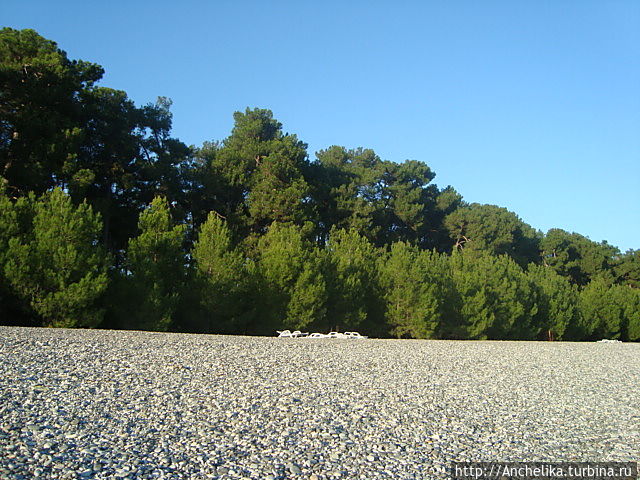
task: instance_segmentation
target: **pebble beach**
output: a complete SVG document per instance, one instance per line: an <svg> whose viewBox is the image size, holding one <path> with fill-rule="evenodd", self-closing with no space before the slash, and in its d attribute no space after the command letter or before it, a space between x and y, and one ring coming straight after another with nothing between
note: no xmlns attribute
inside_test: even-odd
<svg viewBox="0 0 640 480"><path fill-rule="evenodd" d="M310 479L417 479L448 478L448 469L453 461L637 461L640 457L640 344L464 341L297 339L115 331L0 327L0 478L17 479Z"/></svg>

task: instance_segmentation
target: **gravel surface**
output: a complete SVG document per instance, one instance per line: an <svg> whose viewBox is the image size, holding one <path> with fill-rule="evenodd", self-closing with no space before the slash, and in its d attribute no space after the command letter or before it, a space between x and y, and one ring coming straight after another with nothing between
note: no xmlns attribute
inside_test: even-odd
<svg viewBox="0 0 640 480"><path fill-rule="evenodd" d="M640 457L640 344L294 339L0 327L0 478L39 478L289 479L412 479L445 478L449 462L469 460L534 461L637 461Z"/></svg>

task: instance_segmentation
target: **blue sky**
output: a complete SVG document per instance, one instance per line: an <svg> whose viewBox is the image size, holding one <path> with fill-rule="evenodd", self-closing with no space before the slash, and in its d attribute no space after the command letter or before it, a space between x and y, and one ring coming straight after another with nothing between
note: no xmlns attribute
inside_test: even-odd
<svg viewBox="0 0 640 480"><path fill-rule="evenodd" d="M191 145L226 137L232 128L232 113L248 106L271 109L284 128L309 144L309 154L332 145L373 148L384 160L418 159L427 163L437 174L435 181L439 186L453 185L467 201L497 204L516 212L524 221L541 230L557 227L581 233L597 241L606 240L624 250L640 247L640 2L612 0L510 1L324 1L97 2L4 0L0 6L1 24L15 28L33 28L59 45L70 57L97 62L107 69L102 85L125 90L136 103L145 104L160 95L173 99L174 135Z"/></svg>

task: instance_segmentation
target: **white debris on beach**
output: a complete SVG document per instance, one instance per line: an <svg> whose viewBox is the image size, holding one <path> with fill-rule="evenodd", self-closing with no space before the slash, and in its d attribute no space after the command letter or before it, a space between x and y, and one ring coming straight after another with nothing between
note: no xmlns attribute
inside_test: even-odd
<svg viewBox="0 0 640 480"><path fill-rule="evenodd" d="M277 338L329 338L333 339L337 338L344 339L367 339L369 336L364 336L357 332L344 332L344 333L332 331L327 334L315 333L302 332L298 330L293 331L287 330L277 331Z"/></svg>

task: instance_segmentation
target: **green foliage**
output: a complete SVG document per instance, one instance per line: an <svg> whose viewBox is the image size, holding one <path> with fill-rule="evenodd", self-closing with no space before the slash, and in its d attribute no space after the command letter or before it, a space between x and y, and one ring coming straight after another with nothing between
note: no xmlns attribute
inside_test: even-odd
<svg viewBox="0 0 640 480"><path fill-rule="evenodd" d="M621 298L619 300L620 304L624 306L624 315L626 322L625 326L627 339L631 341L640 341L640 290L624 287L624 291L619 287L617 288Z"/></svg>
<svg viewBox="0 0 640 480"><path fill-rule="evenodd" d="M465 204L464 203L461 196L453 187L449 186L439 191L438 191L435 197L435 204L432 212L429 216L430 222L428 233L425 239L424 247L434 249L440 252L445 252L449 253L453 250L455 242L450 238L449 233L444 224L446 218L453 212Z"/></svg>
<svg viewBox="0 0 640 480"><path fill-rule="evenodd" d="M541 245L543 261L561 275L569 278L574 284L583 286L589 283L592 278L599 277L609 283L613 283L614 279L613 268L615 264L615 258L619 253L617 249L606 243L596 243L583 236L576 233L571 233L558 229L551 229L542 240Z"/></svg>
<svg viewBox="0 0 640 480"><path fill-rule="evenodd" d="M380 294L378 266L376 260L379 253L371 243L356 231L352 230L333 229L326 247L327 259L327 278L329 297L327 317L331 327L346 330L355 330L364 329L369 332L381 332L386 330L383 321L383 307Z"/></svg>
<svg viewBox="0 0 640 480"><path fill-rule="evenodd" d="M5 270L6 277L14 291L31 306L41 319L44 325L58 327L92 327L99 324L104 313L98 302L107 288L107 256L98 243L101 227L100 217L85 203L74 207L69 197L58 188L45 195L35 203L32 231L23 236L15 236L9 240Z"/></svg>
<svg viewBox="0 0 640 480"><path fill-rule="evenodd" d="M305 177L308 166L306 144L298 140L296 136L283 133L281 124L274 119L271 111L262 109L247 109L244 113L238 112L234 114L235 125L230 136L222 144L208 143L196 153L199 160L196 178L203 186L197 208L216 212L228 220L233 228L244 236L250 233L262 235L273 221L301 225L314 219L314 211L310 201L310 188Z"/></svg>
<svg viewBox="0 0 640 480"><path fill-rule="evenodd" d="M211 211L207 220L201 227L198 238L194 245L191 256L195 262L199 283L199 296L206 312L206 332L229 333L242 332L246 333L252 311L247 306L247 299L251 297L252 293L250 277L246 267L246 261L242 253L232 245L231 234L226 223L216 214Z"/></svg>
<svg viewBox="0 0 640 480"><path fill-rule="evenodd" d="M429 184L435 175L426 164L413 160L397 163L382 160L370 149L347 150L343 147L333 146L317 153L318 162L312 178L323 228L322 235L327 236L331 228L354 230L367 238L377 246L388 245L395 241L409 241L427 245L433 226L429 218L435 210L435 199L438 187Z"/></svg>
<svg viewBox="0 0 640 480"><path fill-rule="evenodd" d="M7 196L0 191L0 266L4 266L9 258L8 251L9 241L13 238L24 239L31 233L34 211L35 196L31 195L27 197L21 197L13 201ZM2 268L0 275L4 269Z"/></svg>
<svg viewBox="0 0 640 480"><path fill-rule="evenodd" d="M445 255L427 251L422 251L403 242L397 242L392 245L388 255L380 257L380 272L386 306L387 323L392 327L391 334L399 338L405 337L414 338L438 338L457 334L455 321L457 301L455 289L448 259Z"/></svg>
<svg viewBox="0 0 640 480"><path fill-rule="evenodd" d="M384 161L371 149L333 146L308 159L306 144L285 131L269 109L248 109L234 114L234 128L226 139L191 148L172 136L171 101L164 97L138 108L125 92L97 85L104 72L97 64L71 59L56 44L31 30L0 29L0 320L4 323L91 326L101 323L108 327L270 334L277 328L359 330L368 335L429 338L549 338L581 340L605 337L640 340L640 265L638 249L622 254L615 247L555 228L542 236L510 211L493 205L467 204L453 187L439 188L433 183L436 174L423 161Z"/></svg>
<svg viewBox="0 0 640 480"><path fill-rule="evenodd" d="M170 112L171 100L160 97L156 103L137 108L124 92L102 87L82 92L80 118L82 127L77 153L67 159L64 165L62 179L68 186L73 198L85 198L102 214L105 221L104 241L114 250L124 249L129 238L135 235L139 210L150 203L155 196L163 196L174 205L179 217L185 218L187 209L185 165L189 162L190 149L170 135L172 117Z"/></svg>
<svg viewBox="0 0 640 480"><path fill-rule="evenodd" d="M451 258L453 270L453 278L462 303L461 316L467 327L468 337L472 339L535 339L541 328L533 322L538 312L538 296L534 285L522 270L510 257L504 255L497 257L470 251L454 252Z"/></svg>
<svg viewBox="0 0 640 480"><path fill-rule="evenodd" d="M604 338L636 341L640 339L640 290L621 285L610 285L608 280L596 277L581 291L578 305L582 316L582 320L580 332L583 339L595 340Z"/></svg>
<svg viewBox="0 0 640 480"><path fill-rule="evenodd" d="M303 176L306 160L306 145L298 141L296 137L291 135L286 135L273 142L268 155L255 159L258 164L252 182L252 186L247 199L251 227L254 232L260 233L265 231L266 227L275 221L302 225L307 221L313 219L313 212L309 204L310 188Z"/></svg>
<svg viewBox="0 0 640 480"><path fill-rule="evenodd" d="M430 225L429 220L432 212L437 189L434 185L429 185L435 175L428 166L424 163L413 160L408 160L402 163L387 162L383 163L384 170L380 184L380 194L377 216L382 227L382 234L377 241L377 245L388 245L395 241L407 241L424 245Z"/></svg>
<svg viewBox="0 0 640 480"><path fill-rule="evenodd" d="M13 324L27 324L37 323L33 321L34 313L30 308L27 300L21 299L11 287L5 273L6 264L10 258L8 250L10 240L15 239L21 241L31 234L32 228L34 203L36 199L32 196L19 198L14 202L0 191L0 318L4 319L4 323Z"/></svg>
<svg viewBox="0 0 640 480"><path fill-rule="evenodd" d="M570 283L566 278L557 274L552 268L540 265L530 264L527 273L530 280L537 287L539 296L537 320L537 324L542 331L544 338L550 338L560 340L565 338L565 332L569 326L569 331L581 322L577 306L578 296L577 288Z"/></svg>
<svg viewBox="0 0 640 480"><path fill-rule="evenodd" d="M444 221L444 225L448 231L455 247L485 252L494 255L506 254L522 266L538 260L539 256L538 246L539 240L539 234L513 213L504 208L491 205L471 204L457 209L448 215Z"/></svg>
<svg viewBox="0 0 640 480"><path fill-rule="evenodd" d="M636 341L640 340L640 290L621 285L615 285L611 287L611 295L618 305L622 307L621 318L621 333L620 337L624 340Z"/></svg>
<svg viewBox="0 0 640 480"><path fill-rule="evenodd" d="M142 138L137 131L140 126L141 117L137 108L124 92L102 87L97 87L82 93L79 116L82 127L78 135L78 146L74 154L65 159L60 179L64 182L75 201L85 199L101 214L104 221L103 241L114 253L125 248L130 237L136 234L138 214L143 204L137 194L141 189L139 170L143 163L139 157L139 145Z"/></svg>
<svg viewBox="0 0 640 480"><path fill-rule="evenodd" d="M261 334L271 334L277 329L310 329L322 325L325 317L327 299L325 282L322 272L322 258L317 250L305 240L299 230L295 226L273 223L264 236L260 238L257 249L258 257L255 273L258 281L259 294L256 323L252 327L250 331Z"/></svg>
<svg viewBox="0 0 640 480"><path fill-rule="evenodd" d="M323 329L326 324L327 298L327 288L326 283L322 275L321 265L321 261L316 252L305 264L296 281L291 293L287 307L286 322L285 326L290 327L295 330Z"/></svg>
<svg viewBox="0 0 640 480"><path fill-rule="evenodd" d="M171 137L172 117L170 110L172 103L171 99L164 97L158 97L155 103L146 105L136 112L141 119L138 129L149 134L142 136L139 142L139 150L136 163L141 164L137 173L139 182L145 186L140 189L140 203L147 204L157 196L162 196L168 199L182 219L186 216L187 203L185 192L187 185L187 175L186 170L190 161L191 149L178 139Z"/></svg>
<svg viewBox="0 0 640 480"><path fill-rule="evenodd" d="M187 163L190 150L181 142L170 137L171 119L169 99L160 98L156 104L138 108L127 97L126 92L95 86L103 74L103 68L92 63L69 60L65 52L32 30L19 31L7 28L0 30L0 172L12 195L25 195L30 191L41 193L56 185L69 192L77 204L85 200L101 213L104 223L103 240L114 252L125 247L129 237L134 235L138 210L156 195L163 195L173 201L185 202L183 165Z"/></svg>
<svg viewBox="0 0 640 480"><path fill-rule="evenodd" d="M616 276L620 279L621 283L637 289L640 288L640 250L629 250L619 258L618 262L615 268Z"/></svg>
<svg viewBox="0 0 640 480"><path fill-rule="evenodd" d="M140 234L130 240L127 252L125 286L130 296L129 301L124 304L127 311L122 313L123 317L131 319L127 327L148 330L166 331L172 327L179 309L180 303L186 280L185 253L183 249L185 225L174 225L167 200L162 197L156 197L149 206L140 215L138 223Z"/></svg>
<svg viewBox="0 0 640 480"><path fill-rule="evenodd" d="M625 305L619 301L624 298L627 287L611 286L607 280L596 277L581 291L578 305L582 316L582 333L585 339L619 339L626 323Z"/></svg>
<svg viewBox="0 0 640 480"><path fill-rule="evenodd" d="M30 191L42 193L55 184L55 179L61 176L64 163L75 154L81 130L78 115L81 93L91 88L103 73L102 68L92 63L68 60L65 52L58 49L55 43L42 37L32 30L18 30L3 28L0 32L0 121L0 176L6 180L11 195L25 195Z"/></svg>
<svg viewBox="0 0 640 480"><path fill-rule="evenodd" d="M317 199L323 227L323 236L327 238L332 227L347 230L353 230L373 241L381 228L375 224L374 218L376 207L374 203L376 196L376 184L381 173L379 157L370 149L362 149L348 150L343 147L333 146L317 153L318 163L314 173L313 180L315 190L314 194Z"/></svg>

